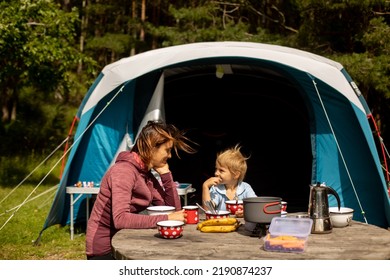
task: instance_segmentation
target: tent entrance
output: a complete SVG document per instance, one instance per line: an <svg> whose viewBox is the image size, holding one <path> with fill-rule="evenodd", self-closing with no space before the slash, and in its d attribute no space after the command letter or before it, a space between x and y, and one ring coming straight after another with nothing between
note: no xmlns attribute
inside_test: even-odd
<svg viewBox="0 0 390 280"><path fill-rule="evenodd" d="M282 76L263 71L241 71L232 75L226 74L221 78L216 78L215 66L208 71L196 71L182 75L166 75L164 94L165 98L165 113L167 122L173 123L182 129L189 129L188 136L200 145L197 154L193 155L182 154L180 160L173 157L170 161L170 165L174 174L174 179L181 182L191 182L197 190L193 199L197 202L201 201L201 187L204 180L213 175L214 171L216 154L223 149L239 143L243 146L242 150L246 155L250 155L248 162L248 169L245 181L251 184L258 196L277 196L289 202L288 212L307 211L312 170L312 158L308 112L299 89Z"/></svg>

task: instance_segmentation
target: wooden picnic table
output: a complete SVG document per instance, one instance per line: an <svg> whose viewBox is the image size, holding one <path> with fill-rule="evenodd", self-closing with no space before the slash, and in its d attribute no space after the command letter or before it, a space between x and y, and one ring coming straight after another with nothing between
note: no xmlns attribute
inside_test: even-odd
<svg viewBox="0 0 390 280"><path fill-rule="evenodd" d="M310 234L307 241L305 251L301 253L287 253L266 251L263 246L264 240L260 235L256 236L242 225L235 232L223 233L203 233L196 229L196 225L185 225L183 236L176 239L164 239L158 235L157 229L127 229L121 230L112 238L112 250L116 259L151 260L239 260L267 259L284 260L290 259L301 260L358 260L390 260L390 230L355 221L351 225L343 228L333 228L332 233L320 234ZM244 219L240 219L241 223L245 223Z"/></svg>

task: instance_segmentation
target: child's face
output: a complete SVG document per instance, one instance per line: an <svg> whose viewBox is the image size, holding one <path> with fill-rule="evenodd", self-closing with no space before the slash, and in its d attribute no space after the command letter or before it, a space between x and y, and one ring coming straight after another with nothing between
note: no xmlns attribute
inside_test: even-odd
<svg viewBox="0 0 390 280"><path fill-rule="evenodd" d="M224 184L231 184L236 182L238 177L238 176L233 173L225 166L223 166L217 163L216 166L215 172L215 176L220 178L221 182L219 183Z"/></svg>

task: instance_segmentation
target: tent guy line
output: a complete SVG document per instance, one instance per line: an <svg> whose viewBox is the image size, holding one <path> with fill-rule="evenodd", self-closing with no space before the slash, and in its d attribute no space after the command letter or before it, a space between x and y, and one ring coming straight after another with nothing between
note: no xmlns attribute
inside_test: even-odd
<svg viewBox="0 0 390 280"><path fill-rule="evenodd" d="M356 198L360 208L361 212L362 215L366 224L368 224L365 214L365 212L362 206L358 195L356 191L355 185L351 176L350 173L349 169L344 157L343 153L341 149L336 135L334 131L333 126L330 121L328 114L328 113L323 102L316 83L314 78L313 78L309 75L312 79L313 84L320 102L325 115L329 126L331 131L334 138L334 140L340 155L347 174L352 187Z"/></svg>
<svg viewBox="0 0 390 280"><path fill-rule="evenodd" d="M23 205L36 199L48 193L51 193L55 191L58 186L59 185L54 185L45 191L27 200L26 202L22 203ZM7 210L2 213L0 213L0 216L2 216L6 214L19 207L20 207L21 204L18 205L13 207Z"/></svg>
<svg viewBox="0 0 390 280"><path fill-rule="evenodd" d="M10 210L16 209L11 215L4 223L0 228L0 232L4 228L7 223L13 218L16 213L22 206L28 202L30 197L51 173L54 169L63 159L68 154L75 144L81 139L84 134L93 124L110 104L113 99L122 91L126 84L123 85L106 105L99 113L95 118L87 127L81 135L76 139L69 148L51 168L47 173L41 180L33 189L23 202ZM49 158L68 140L69 136L63 140L63 141L55 150L51 152L49 156L44 160L24 179L3 199L0 203L4 201L15 189L21 185Z"/></svg>
<svg viewBox="0 0 390 280"><path fill-rule="evenodd" d="M3 201L4 201L18 188L36 171L40 168L39 167L43 165L58 149L67 141L69 137L66 137L61 144L56 147L45 159L32 170L20 183L16 186L0 201L0 206Z"/></svg>
<svg viewBox="0 0 390 280"><path fill-rule="evenodd" d="M72 149L74 146L82 137L86 132L93 124L111 103L112 100L114 100L117 95L122 92L127 83L125 83L116 93L111 99L110 101L108 101L104 107L96 116L80 135L74 141L67 151L65 151L63 155L61 157L55 164L50 171L46 175L32 192L36 191L35 190L43 181L62 160ZM40 240L40 234L39 237L35 240L34 244L36 245L39 244ZM14 214L12 214L12 216L8 219L0 230L5 226ZM15 212L24 204L23 202L20 206ZM27 199L31 194L26 198Z"/></svg>
<svg viewBox="0 0 390 280"><path fill-rule="evenodd" d="M17 206L15 210L13 211L11 215L4 223L1 227L0 230L1 231L6 225L14 216L19 210L23 205L27 203L32 195L44 181L51 173L54 169L61 161L63 156L52 166L52 167L47 173L41 180L33 189L30 193L24 200L21 204Z"/></svg>

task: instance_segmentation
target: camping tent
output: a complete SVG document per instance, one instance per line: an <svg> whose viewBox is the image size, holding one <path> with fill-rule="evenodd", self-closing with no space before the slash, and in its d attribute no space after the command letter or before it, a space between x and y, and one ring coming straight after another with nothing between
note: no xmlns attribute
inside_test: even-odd
<svg viewBox="0 0 390 280"><path fill-rule="evenodd" d="M310 185L320 181L336 190L340 197L342 205L355 209L354 219L383 227L390 226L390 210L386 184L377 148L367 117L370 113L363 97L347 72L339 63L311 53L281 46L243 42L207 42L175 46L153 50L120 60L105 67L87 93L78 111L79 122L59 187L42 231L53 224L69 224L69 197L65 192L65 187L80 181L93 181L98 183L119 152L131 148L139 131L148 119L164 119L182 129L186 129L189 137L199 144L197 154L171 158L170 165L176 181L191 182L197 190L192 199L199 199L202 181L213 174L216 153L226 147L240 143L249 159L246 181L250 183L259 196L278 196L289 202L289 211L307 211ZM80 200L75 206L75 222L85 222L85 211L77 211L85 200ZM335 198L330 195L330 206L336 206Z"/></svg>

